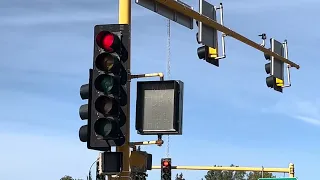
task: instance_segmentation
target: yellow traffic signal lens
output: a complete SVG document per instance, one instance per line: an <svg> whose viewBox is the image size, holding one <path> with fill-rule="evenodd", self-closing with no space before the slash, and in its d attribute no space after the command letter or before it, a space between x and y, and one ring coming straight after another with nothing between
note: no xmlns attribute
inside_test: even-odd
<svg viewBox="0 0 320 180"><path fill-rule="evenodd" d="M96 59L96 60L95 64L97 68L103 71L109 72L111 71L119 64L120 60L116 57L111 54L107 53L103 53L99 55Z"/></svg>

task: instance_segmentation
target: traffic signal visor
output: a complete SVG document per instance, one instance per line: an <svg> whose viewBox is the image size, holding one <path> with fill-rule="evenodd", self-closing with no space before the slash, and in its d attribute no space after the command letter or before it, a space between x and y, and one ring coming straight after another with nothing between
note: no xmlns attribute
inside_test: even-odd
<svg viewBox="0 0 320 180"><path fill-rule="evenodd" d="M270 76L266 78L266 82L267 86L271 88L278 87L283 87L284 85L284 81L282 79L276 78L274 76Z"/></svg>
<svg viewBox="0 0 320 180"><path fill-rule="evenodd" d="M82 100L89 99L90 93L90 84L85 84L80 87L80 95ZM87 142L88 140L88 125L84 125L80 127L79 132L79 138L81 142ZM89 118L89 104L83 104L85 105L81 105L79 109L79 114L81 119L84 120Z"/></svg>
<svg viewBox="0 0 320 180"><path fill-rule="evenodd" d="M198 57L199 59L203 59L208 60L208 58L210 58L214 59L218 57L217 49L211 47L205 46L201 46L203 47L199 47L197 50Z"/></svg>

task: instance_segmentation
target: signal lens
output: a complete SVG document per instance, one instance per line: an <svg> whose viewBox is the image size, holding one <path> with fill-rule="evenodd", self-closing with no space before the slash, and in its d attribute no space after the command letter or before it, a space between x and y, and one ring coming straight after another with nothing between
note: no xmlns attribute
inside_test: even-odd
<svg viewBox="0 0 320 180"><path fill-rule="evenodd" d="M168 161L164 161L163 164L164 166L168 166L169 165Z"/></svg>
<svg viewBox="0 0 320 180"><path fill-rule="evenodd" d="M101 84L100 84L102 88L105 93L109 93L112 89L114 84L114 79L110 76L106 76L101 82Z"/></svg>
<svg viewBox="0 0 320 180"><path fill-rule="evenodd" d="M115 86L116 81L113 79L116 78L112 75L108 75L104 74L98 76L94 83L95 89L101 92L103 92L107 94L111 94L115 92L117 92L118 88Z"/></svg>
<svg viewBox="0 0 320 180"><path fill-rule="evenodd" d="M114 105L114 101L108 97L106 96L101 96L96 100L95 104L95 108L96 106L97 111L105 115L109 113L113 110Z"/></svg>
<svg viewBox="0 0 320 180"><path fill-rule="evenodd" d="M167 168L164 168L163 171L165 173L169 173L171 171Z"/></svg>
<svg viewBox="0 0 320 180"><path fill-rule="evenodd" d="M107 31L103 31L99 33L96 38L96 42L100 47L108 52L114 52L118 47L119 49L119 39L112 33Z"/></svg>
<svg viewBox="0 0 320 180"><path fill-rule="evenodd" d="M96 133L96 134L100 135L104 137L108 136L111 132L113 128L113 123L111 119L105 118L102 118L98 119L94 125L94 129Z"/></svg>
<svg viewBox="0 0 320 180"><path fill-rule="evenodd" d="M96 64L95 62L97 68L103 71L105 71L110 72L120 61L119 59L111 54L107 53L102 53L104 54L101 54L97 57L96 62Z"/></svg>
<svg viewBox="0 0 320 180"><path fill-rule="evenodd" d="M170 176L166 174L164 174L163 177L165 180L169 180L170 178Z"/></svg>
<svg viewBox="0 0 320 180"><path fill-rule="evenodd" d="M102 39L102 48L108 51L113 51L113 49L111 47L114 41L114 36L111 34L106 34Z"/></svg>

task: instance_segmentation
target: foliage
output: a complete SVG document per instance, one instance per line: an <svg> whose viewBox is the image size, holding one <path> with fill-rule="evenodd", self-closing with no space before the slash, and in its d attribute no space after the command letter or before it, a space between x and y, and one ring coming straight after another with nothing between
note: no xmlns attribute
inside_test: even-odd
<svg viewBox="0 0 320 180"><path fill-rule="evenodd" d="M207 172L207 175L205 175L205 180L257 180L262 177L262 172L253 172L235 171L213 171L211 170ZM272 173L264 172L263 175L264 179L265 178L275 177ZM232 164L230 167L238 167L236 166ZM215 164L215 167L222 167L220 166L216 166Z"/></svg>
<svg viewBox="0 0 320 180"><path fill-rule="evenodd" d="M186 180L183 178L183 174L182 173L178 174L177 172L175 179L176 180Z"/></svg>
<svg viewBox="0 0 320 180"><path fill-rule="evenodd" d="M262 172L250 172L247 174L248 178L246 179L251 180L257 180L257 179L262 177ZM272 174L272 173L264 172L263 175L264 178L274 178L277 177Z"/></svg>
<svg viewBox="0 0 320 180"><path fill-rule="evenodd" d="M97 176L96 180L105 180L105 176L103 175L97 175Z"/></svg>
<svg viewBox="0 0 320 180"><path fill-rule="evenodd" d="M132 171L131 174L131 179L134 180L146 180L148 176L147 173L141 173Z"/></svg>
<svg viewBox="0 0 320 180"><path fill-rule="evenodd" d="M83 180L81 179L75 179L68 175L66 175L59 180Z"/></svg>
<svg viewBox="0 0 320 180"><path fill-rule="evenodd" d="M70 176L67 175L63 177L59 180L72 180L74 179Z"/></svg>
<svg viewBox="0 0 320 180"><path fill-rule="evenodd" d="M70 177L72 176L66 175L59 180L84 180L82 179L77 179ZM87 180L92 180L91 174L90 173L88 177L87 175ZM102 177L101 179L97 179L100 180L104 180Z"/></svg>

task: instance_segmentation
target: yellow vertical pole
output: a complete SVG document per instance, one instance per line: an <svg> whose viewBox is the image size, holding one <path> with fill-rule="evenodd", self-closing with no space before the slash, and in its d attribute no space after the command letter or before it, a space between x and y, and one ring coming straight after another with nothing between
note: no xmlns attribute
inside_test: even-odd
<svg viewBox="0 0 320 180"><path fill-rule="evenodd" d="M130 143L130 80L127 84L128 99L127 112L127 121L125 126L126 130L126 141L124 145L120 147L117 147L117 152L123 152L123 167L122 172L120 175L120 179L122 180L126 180L130 179L130 168L129 164L130 150L129 141ZM131 0L119 0L119 24L131 24ZM131 54L130 49L132 48L129 48L128 68L130 71L131 65ZM129 46L131 46L131 38L129 41ZM130 32L131 34L131 30L130 28Z"/></svg>
<svg viewBox="0 0 320 180"><path fill-rule="evenodd" d="M294 165L295 164L291 163L289 165L289 177L294 177L295 176Z"/></svg>

